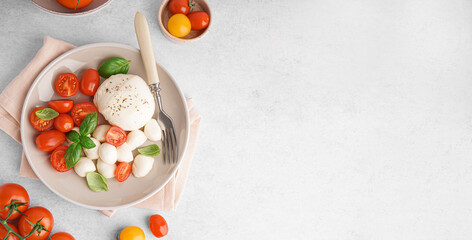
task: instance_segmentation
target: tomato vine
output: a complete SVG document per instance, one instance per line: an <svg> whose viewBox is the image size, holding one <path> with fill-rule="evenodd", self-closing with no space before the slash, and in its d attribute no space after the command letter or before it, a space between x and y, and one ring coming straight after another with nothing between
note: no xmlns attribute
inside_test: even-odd
<svg viewBox="0 0 472 240"><path fill-rule="evenodd" d="M13 199L10 203L3 208L4 209L8 208L8 214L6 218L5 219L1 218L0 219L0 223L7 231L4 238L1 240L7 240L10 236L10 234L12 234L19 238L21 240L25 240L36 232L40 235L41 231L45 231L50 232L45 227L45 226L40 223L42 219L43 218L40 219L35 223L30 222L27 218L26 220L27 222L32 225L32 229L27 235L23 237L12 228L8 225L8 220L13 213L16 212L24 216L26 216L23 212L18 209L18 207L23 206L28 206L28 202L21 202L17 200Z"/></svg>

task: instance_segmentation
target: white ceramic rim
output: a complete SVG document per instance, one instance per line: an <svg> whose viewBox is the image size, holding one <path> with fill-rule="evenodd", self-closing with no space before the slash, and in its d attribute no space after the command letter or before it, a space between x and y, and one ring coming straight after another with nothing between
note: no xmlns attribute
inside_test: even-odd
<svg viewBox="0 0 472 240"><path fill-rule="evenodd" d="M187 130L185 144L181 155L180 155L176 166L163 185L142 198L132 202L120 205L109 207L98 207L91 205L81 203L68 198L58 192L45 182L42 177L38 173L31 161L28 153L23 144L23 151L33 171L44 184L52 191L64 199L80 206L91 209L100 210L112 210L129 207L137 204L147 199L155 194L165 186L175 174L179 168L187 149L190 135L190 122L187 103L183 93L173 78L157 61L156 63L165 73L169 75L170 79L175 86L181 97L182 102L184 103L186 122L185 126ZM110 46L128 49L129 50L135 51L140 55L140 50L134 47L128 45L116 43L93 43L77 47L64 53L52 61L41 71L32 84L25 98L25 103L29 98L34 88L49 69L55 64L59 62L69 55L87 48L96 47L106 47ZM26 104L23 104L20 125L20 129L21 139L24 139L24 132L22 128L24 114L26 114Z"/></svg>
<svg viewBox="0 0 472 240"><path fill-rule="evenodd" d="M85 12L71 13L63 13L50 10L43 7L35 2L31 0L29 1L34 4L37 7L45 12L46 12L53 15L67 17L80 17L88 15L99 11L103 9L107 6L113 1L111 0L106 0L108 1L98 7Z"/></svg>

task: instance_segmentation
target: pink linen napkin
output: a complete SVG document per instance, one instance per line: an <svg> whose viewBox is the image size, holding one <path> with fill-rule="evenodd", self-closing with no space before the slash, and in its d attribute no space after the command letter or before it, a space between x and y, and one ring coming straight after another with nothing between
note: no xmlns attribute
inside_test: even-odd
<svg viewBox="0 0 472 240"><path fill-rule="evenodd" d="M46 36L42 47L31 61L19 75L13 79L0 95L0 128L18 142L21 143L20 126L21 110L27 93L31 85L36 77L47 64L65 52L74 48L71 44ZM200 114L193 109L193 99L187 99L187 105L189 110L190 122L190 135L189 144L182 162L174 177L158 192L146 200L134 206L136 207L145 208L156 210L175 210L184 188L193 156L201 118ZM30 166L23 152L20 169L20 175L24 177L37 178ZM116 210L101 210L103 214L111 217Z"/></svg>

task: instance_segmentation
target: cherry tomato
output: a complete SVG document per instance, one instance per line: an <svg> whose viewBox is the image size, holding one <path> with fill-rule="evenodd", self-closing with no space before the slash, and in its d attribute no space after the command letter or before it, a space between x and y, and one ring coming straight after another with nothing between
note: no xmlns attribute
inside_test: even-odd
<svg viewBox="0 0 472 240"><path fill-rule="evenodd" d="M41 220L40 223L47 231L42 230L39 234L35 233L26 239L31 240L42 240L47 239L54 225L54 220L52 215L50 211L45 208L38 206L34 207L30 207L25 213L26 216L22 215L18 223L19 234L24 237L30 233L33 227L28 221L35 223Z"/></svg>
<svg viewBox="0 0 472 240"><path fill-rule="evenodd" d="M71 234L64 232L60 232L53 234L50 238L49 240L75 240L75 239Z"/></svg>
<svg viewBox="0 0 472 240"><path fill-rule="evenodd" d="M168 226L166 220L161 216L157 214L153 215L152 215L149 220L149 226L152 233L155 237L160 238L165 236L168 232Z"/></svg>
<svg viewBox="0 0 472 240"><path fill-rule="evenodd" d="M194 30L201 30L206 28L209 24L210 19L208 14L206 12L200 11L195 11L197 12L193 12L187 15L191 23L191 29Z"/></svg>
<svg viewBox="0 0 472 240"><path fill-rule="evenodd" d="M145 235L143 231L143 230L138 227L134 226L130 226L123 229L120 234L120 240L145 240Z"/></svg>
<svg viewBox="0 0 472 240"><path fill-rule="evenodd" d="M184 37L189 34L191 29L191 25L190 21L186 15L179 13L174 15L169 19L168 24L168 29L171 34L176 37Z"/></svg>
<svg viewBox="0 0 472 240"><path fill-rule="evenodd" d="M52 151L59 146L66 140L66 136L64 133L57 130L47 130L49 131L42 132L36 139L36 144L39 150L44 152L48 152Z"/></svg>
<svg viewBox="0 0 472 240"><path fill-rule="evenodd" d="M169 11L173 14L181 13L187 15L194 4L193 1L189 2L189 0L171 0L169 3L168 8L169 6Z"/></svg>
<svg viewBox="0 0 472 240"><path fill-rule="evenodd" d="M74 122L71 116L67 114L61 113L59 116L54 119L54 127L58 130L65 133L71 131L74 126Z"/></svg>
<svg viewBox="0 0 472 240"><path fill-rule="evenodd" d="M132 171L132 166L130 163L122 162L116 167L114 175L119 182L122 182L126 180L130 175Z"/></svg>
<svg viewBox="0 0 472 240"><path fill-rule="evenodd" d="M67 8L72 9L78 9L83 8L89 5L93 0L56 0L58 3Z"/></svg>
<svg viewBox="0 0 472 240"><path fill-rule="evenodd" d="M3 225L0 225L0 239L4 239L8 231L7 230ZM7 240L20 240L17 236L12 233L10 233L8 238L5 239ZM16 226L11 223L8 223L9 226L17 233L18 233L18 228L17 230Z"/></svg>
<svg viewBox="0 0 472 240"><path fill-rule="evenodd" d="M43 131L48 129L53 125L54 121L54 119L50 120L44 120L36 116L36 112L40 110L44 109L44 107L37 107L31 112L30 117L30 122L35 129L39 131Z"/></svg>
<svg viewBox="0 0 472 240"><path fill-rule="evenodd" d="M126 133L124 130L117 126L114 126L110 127L105 136L105 138L106 142L112 145L117 147L122 145L125 141L126 143L127 137Z"/></svg>
<svg viewBox="0 0 472 240"><path fill-rule="evenodd" d="M70 170L71 169L67 169L65 161L65 153L68 147L69 146L61 145L54 150L51 155L51 164L56 171L61 172L65 172Z"/></svg>
<svg viewBox="0 0 472 240"><path fill-rule="evenodd" d="M80 125L87 114L94 112L97 112L97 119L98 117L98 109L93 103L87 102L77 103L72 109L70 113L76 126L80 126Z"/></svg>
<svg viewBox="0 0 472 240"><path fill-rule="evenodd" d="M59 113L65 113L69 112L72 108L74 103L72 100L54 100L48 102L49 107L58 112Z"/></svg>
<svg viewBox="0 0 472 240"><path fill-rule="evenodd" d="M15 202L27 203L27 205L17 207L18 210L24 213L27 209L29 204L30 199L28 194L26 190L20 185L13 183L7 183L0 186L0 218L4 219L8 216L9 208L4 206L9 205L12 200L16 200ZM20 216L20 212L14 211L8 220L14 220Z"/></svg>
<svg viewBox="0 0 472 240"><path fill-rule="evenodd" d="M83 74L80 81L80 91L84 94L89 96L93 96L96 92L100 84L100 77L98 71L94 69L87 69Z"/></svg>
<svg viewBox="0 0 472 240"><path fill-rule="evenodd" d="M79 87L79 81L77 76L72 73L65 73L60 75L58 79L56 80L55 87L57 93L62 97L68 97L73 96L78 93Z"/></svg>

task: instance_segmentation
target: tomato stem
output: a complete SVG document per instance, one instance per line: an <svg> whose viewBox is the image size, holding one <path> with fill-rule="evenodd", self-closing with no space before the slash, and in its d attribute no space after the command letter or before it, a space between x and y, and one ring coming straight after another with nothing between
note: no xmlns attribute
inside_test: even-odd
<svg viewBox="0 0 472 240"><path fill-rule="evenodd" d="M9 226L7 220L5 219L1 219L0 217L0 222L7 231L6 236L2 239L4 240L8 239L9 235L12 234L16 236L21 240L25 240L26 238L27 237L23 237L17 233Z"/></svg>
<svg viewBox="0 0 472 240"><path fill-rule="evenodd" d="M9 226L7 221L14 211L18 212L19 213L24 216L27 216L17 208L20 206L28 205L28 203L26 202L18 202L20 201L13 199L11 203L5 206L4 209L8 207L9 211L7 217L4 219L0 218L0 223L7 231L6 236L1 240L7 240L10 234L12 234L16 236L21 240L25 240L36 232L38 232L38 236L43 230L49 232L41 223L40 225L40 223L43 218L42 218L35 223L33 223L27 219L25 220L34 227L33 228L25 237L24 237L20 235L20 234L16 232Z"/></svg>
<svg viewBox="0 0 472 240"><path fill-rule="evenodd" d="M77 4L74 10L77 10L77 8L79 4L79 1L81 0L77 0Z"/></svg>

